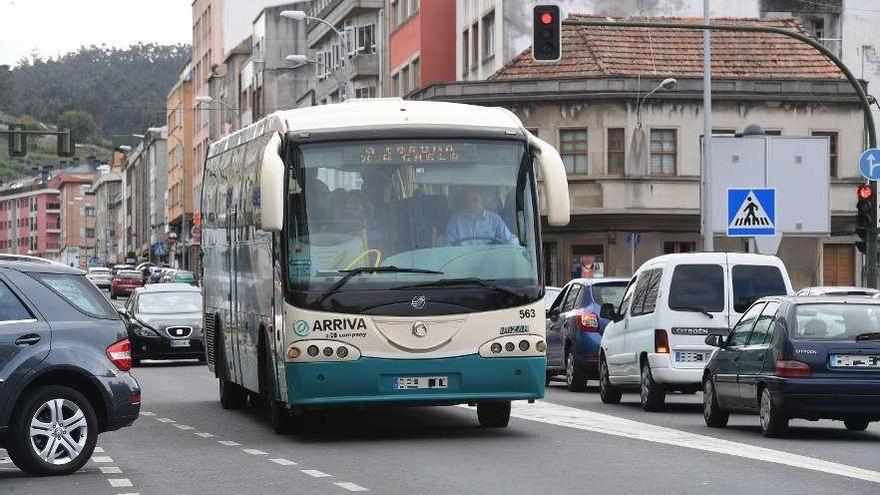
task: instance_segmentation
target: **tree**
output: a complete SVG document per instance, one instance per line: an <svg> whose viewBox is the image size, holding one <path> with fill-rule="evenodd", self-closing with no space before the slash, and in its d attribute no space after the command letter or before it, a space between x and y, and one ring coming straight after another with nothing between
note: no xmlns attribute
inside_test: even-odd
<svg viewBox="0 0 880 495"><path fill-rule="evenodd" d="M81 110L66 110L57 118L57 125L59 129L68 128L71 130L71 139L77 143L81 143L94 136L97 130L97 125L92 117L88 112Z"/></svg>
<svg viewBox="0 0 880 495"><path fill-rule="evenodd" d="M26 130L38 130L42 128L40 124L32 115L24 114L17 118L17 123L23 125Z"/></svg>
<svg viewBox="0 0 880 495"><path fill-rule="evenodd" d="M0 65L0 111L4 111L7 110L12 100L11 73L8 65Z"/></svg>

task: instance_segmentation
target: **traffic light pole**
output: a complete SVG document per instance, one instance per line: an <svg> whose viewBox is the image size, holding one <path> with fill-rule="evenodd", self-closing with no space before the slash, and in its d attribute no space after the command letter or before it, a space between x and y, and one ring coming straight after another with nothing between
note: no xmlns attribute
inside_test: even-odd
<svg viewBox="0 0 880 495"><path fill-rule="evenodd" d="M843 73L856 92L863 110L868 137L868 148L875 148L877 144L875 125L868 97L864 89L846 65L837 57L820 43L806 35L785 29L775 27L719 24L693 24L592 20L564 20L563 25L607 27L631 27L657 29L665 29L723 31L756 33L756 32L776 34L793 38L809 45L820 52L835 64ZM871 221L867 228L865 272L866 276L866 286L876 289L878 285L877 274L877 239L878 231L877 226L878 216L876 206L871 213ZM869 181L872 191L872 198L877 202L877 181Z"/></svg>

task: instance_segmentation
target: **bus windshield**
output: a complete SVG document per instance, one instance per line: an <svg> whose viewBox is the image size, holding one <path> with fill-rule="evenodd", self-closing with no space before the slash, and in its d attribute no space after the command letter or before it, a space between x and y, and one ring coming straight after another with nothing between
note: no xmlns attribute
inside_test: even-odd
<svg viewBox="0 0 880 495"><path fill-rule="evenodd" d="M416 286L434 302L446 300L447 311L468 312L522 304L540 298L537 264L534 183L525 145L522 141L458 140L421 140L360 141L306 144L297 149L289 178L286 240L288 291L297 306L357 313L406 297ZM471 292L467 304L449 294L462 289ZM448 308L454 298L456 309Z"/></svg>

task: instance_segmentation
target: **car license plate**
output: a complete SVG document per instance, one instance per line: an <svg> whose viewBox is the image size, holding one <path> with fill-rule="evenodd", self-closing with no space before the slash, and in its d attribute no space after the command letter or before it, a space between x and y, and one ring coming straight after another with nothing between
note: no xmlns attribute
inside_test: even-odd
<svg viewBox="0 0 880 495"><path fill-rule="evenodd" d="M399 390L428 389L444 389L448 388L448 376L418 376L414 377L394 377L393 381L394 389Z"/></svg>
<svg viewBox="0 0 880 495"><path fill-rule="evenodd" d="M864 368L880 369L880 355L861 355L839 354L830 354L830 365L833 367Z"/></svg>
<svg viewBox="0 0 880 495"><path fill-rule="evenodd" d="M190 340L188 339L177 339L169 341L171 342L171 347L175 348L178 347L190 347Z"/></svg>
<svg viewBox="0 0 880 495"><path fill-rule="evenodd" d="M704 355L702 352L680 351L675 351L675 361L688 363L689 362L704 362Z"/></svg>

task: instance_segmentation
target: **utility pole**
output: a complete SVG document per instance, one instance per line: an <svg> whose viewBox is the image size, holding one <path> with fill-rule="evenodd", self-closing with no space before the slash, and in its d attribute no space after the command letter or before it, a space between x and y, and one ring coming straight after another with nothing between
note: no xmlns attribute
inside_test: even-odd
<svg viewBox="0 0 880 495"><path fill-rule="evenodd" d="M711 183L711 160L712 138L711 53L711 30L703 30L703 47L704 51L703 66L703 79L704 129L702 171L701 177L702 189L700 197L702 205L703 221L704 251L710 252L714 251L714 234L711 223L712 215L712 204L708 197ZM709 13L709 0L704 0L704 22L707 26L710 22Z"/></svg>

